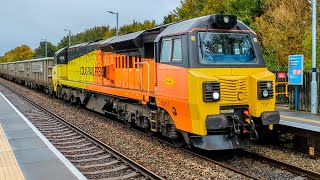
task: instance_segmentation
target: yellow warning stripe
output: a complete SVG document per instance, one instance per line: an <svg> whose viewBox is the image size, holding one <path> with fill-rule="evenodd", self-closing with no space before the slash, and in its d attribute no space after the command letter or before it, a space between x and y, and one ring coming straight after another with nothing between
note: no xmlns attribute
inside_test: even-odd
<svg viewBox="0 0 320 180"><path fill-rule="evenodd" d="M5 136L2 128L0 124L0 180L23 180L25 179L19 166L14 155L9 143L6 137Z"/></svg>
<svg viewBox="0 0 320 180"><path fill-rule="evenodd" d="M320 124L320 119L318 120L314 120L303 118L295 117L291 116L281 115L281 117L288 119L298 120L301 121L313 123Z"/></svg>

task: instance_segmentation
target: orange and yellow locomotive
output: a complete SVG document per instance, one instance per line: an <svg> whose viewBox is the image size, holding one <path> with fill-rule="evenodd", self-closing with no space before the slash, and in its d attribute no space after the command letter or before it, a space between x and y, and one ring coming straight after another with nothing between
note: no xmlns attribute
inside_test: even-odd
<svg viewBox="0 0 320 180"><path fill-rule="evenodd" d="M257 139L261 130L272 130L273 124L278 124L280 119L279 113L274 111L275 107L275 77L265 66L256 34L233 15L211 15L174 23L138 32L117 36L104 40L76 45L59 50L55 55L52 77L53 89L57 96L85 106L90 109L105 114L113 114L130 126L134 125L144 128L148 134L159 133L170 138L178 146L185 143L202 149L211 150L232 149L242 147L250 143L250 140Z"/></svg>

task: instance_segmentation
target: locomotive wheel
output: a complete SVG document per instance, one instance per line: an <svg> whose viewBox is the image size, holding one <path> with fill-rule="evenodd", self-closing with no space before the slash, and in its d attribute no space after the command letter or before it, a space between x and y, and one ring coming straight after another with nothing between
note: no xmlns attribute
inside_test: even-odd
<svg viewBox="0 0 320 180"><path fill-rule="evenodd" d="M178 138L172 138L171 140L175 147L182 147L184 144L184 139L180 133L179 134Z"/></svg>
<svg viewBox="0 0 320 180"><path fill-rule="evenodd" d="M155 132L151 130L151 125L149 120L145 118L143 123L145 124L143 126L145 127L143 129L145 133L149 136L152 136L154 133Z"/></svg>
<svg viewBox="0 0 320 180"><path fill-rule="evenodd" d="M123 121L125 122L126 127L131 128L133 125L133 123L128 121L128 120Z"/></svg>
<svg viewBox="0 0 320 180"><path fill-rule="evenodd" d="M128 119L125 119L124 122L126 126L126 127L131 128L132 127L134 123L133 123L135 119L135 117L133 113L131 116L131 122L128 121Z"/></svg>
<svg viewBox="0 0 320 180"><path fill-rule="evenodd" d="M155 132L151 130L151 127L149 126L145 128L144 129L145 133L149 136L153 136Z"/></svg>

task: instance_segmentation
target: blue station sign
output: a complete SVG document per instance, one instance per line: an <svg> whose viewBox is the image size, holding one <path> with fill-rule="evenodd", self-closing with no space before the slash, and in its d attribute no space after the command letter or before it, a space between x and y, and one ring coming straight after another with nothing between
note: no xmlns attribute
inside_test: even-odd
<svg viewBox="0 0 320 180"><path fill-rule="evenodd" d="M304 56L302 55L291 55L289 56L288 69L288 73L289 71L288 78L288 83L291 85L303 85L303 64Z"/></svg>

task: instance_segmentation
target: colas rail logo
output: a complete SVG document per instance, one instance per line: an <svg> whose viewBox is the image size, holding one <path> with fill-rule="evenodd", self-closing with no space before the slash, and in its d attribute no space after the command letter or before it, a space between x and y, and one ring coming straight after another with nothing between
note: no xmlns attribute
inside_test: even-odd
<svg viewBox="0 0 320 180"><path fill-rule="evenodd" d="M172 86L176 84L176 80L170 77L166 77L164 80L164 83L168 86Z"/></svg>

